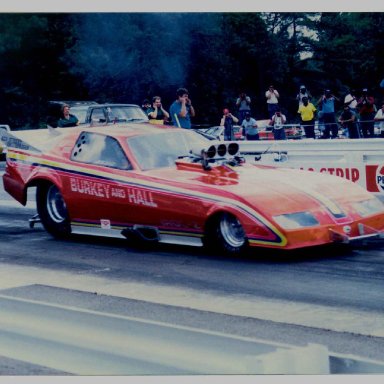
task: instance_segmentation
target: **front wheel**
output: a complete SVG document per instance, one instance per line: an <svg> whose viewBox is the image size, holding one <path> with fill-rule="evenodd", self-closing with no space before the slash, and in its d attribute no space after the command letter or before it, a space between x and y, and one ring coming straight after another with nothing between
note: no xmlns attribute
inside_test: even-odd
<svg viewBox="0 0 384 384"><path fill-rule="evenodd" d="M66 237L71 233L69 216L65 202L60 191L56 185L49 183L45 184L41 184L37 187L36 198L38 213L45 230L55 237L60 238Z"/></svg>
<svg viewBox="0 0 384 384"><path fill-rule="evenodd" d="M234 255L238 254L245 250L248 244L243 227L237 218L231 214L227 213L222 213L210 223L206 235L206 244L211 250L224 252L225 254Z"/></svg>

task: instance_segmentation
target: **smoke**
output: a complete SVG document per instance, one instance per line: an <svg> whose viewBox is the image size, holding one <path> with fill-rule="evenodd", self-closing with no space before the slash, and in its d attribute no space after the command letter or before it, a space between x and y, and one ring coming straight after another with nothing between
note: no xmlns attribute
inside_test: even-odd
<svg viewBox="0 0 384 384"><path fill-rule="evenodd" d="M76 42L67 55L66 59L70 64L71 72L81 78L89 90L90 95L116 102L140 102L143 96L155 93L159 89L173 89L173 95L176 88L185 85L190 59L191 23L197 18L188 14L152 13L92 13L74 15L74 27L76 34Z"/></svg>

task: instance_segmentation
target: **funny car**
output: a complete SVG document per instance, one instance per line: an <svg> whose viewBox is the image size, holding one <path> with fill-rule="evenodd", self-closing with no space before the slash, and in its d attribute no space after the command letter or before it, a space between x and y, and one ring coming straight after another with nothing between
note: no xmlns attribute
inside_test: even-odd
<svg viewBox="0 0 384 384"><path fill-rule="evenodd" d="M21 204L26 205L28 187L36 187L36 199L38 214L46 230L55 237L64 238L74 234L140 239L144 241L203 246L229 254L236 254L246 249L253 251L256 247L291 249L334 243L345 243L356 240L382 236L384 228L384 206L377 198L358 185L339 177L300 170L278 168L248 163L239 155L239 145L235 142L210 141L193 131L170 127L162 128L147 124L124 124L99 127L58 128L55 132L39 130L37 140L30 132L27 137L10 135L7 141L7 159L3 181L5 190Z"/></svg>

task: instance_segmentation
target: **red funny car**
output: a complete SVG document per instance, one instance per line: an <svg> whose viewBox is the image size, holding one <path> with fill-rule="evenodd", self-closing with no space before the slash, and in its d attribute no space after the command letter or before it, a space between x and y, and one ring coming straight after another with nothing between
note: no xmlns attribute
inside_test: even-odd
<svg viewBox="0 0 384 384"><path fill-rule="evenodd" d="M27 188L37 186L37 209L43 225L53 236L65 237L73 233L126 238L139 237L145 240L188 245L206 245L225 252L235 254L248 247L263 247L291 249L380 236L384 229L384 206L377 198L358 185L338 177L299 170L269 167L245 163L239 154L236 142L223 143L209 141L196 132L175 128L161 128L145 124L125 124L100 127L80 127L55 130L53 134L47 131L8 133L6 170L3 179L5 190L22 204L26 204Z"/></svg>

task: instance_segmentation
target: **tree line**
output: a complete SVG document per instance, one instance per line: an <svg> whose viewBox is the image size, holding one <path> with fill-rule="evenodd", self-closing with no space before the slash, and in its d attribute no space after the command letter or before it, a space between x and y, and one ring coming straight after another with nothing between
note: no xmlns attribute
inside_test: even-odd
<svg viewBox="0 0 384 384"><path fill-rule="evenodd" d="M173 102L177 88L184 87L188 89L197 113L194 124L218 125L224 106L235 112L235 101L240 92L246 92L252 99L252 115L257 118L267 118L265 92L272 83L280 94L281 107L289 119L295 119L297 106L295 98L299 88L303 84L310 90L315 101L327 87L336 95L343 98L349 88L371 88L379 104L383 98L379 85L384 76L384 56L381 49L384 38L384 13L338 13L334 12L312 13L195 13L0 13L0 51L2 59L0 63L0 124L9 124L13 128L31 128L44 127L46 122L47 104L48 100L93 100L99 102L112 102L141 104L143 99L160 95L166 108Z"/></svg>

